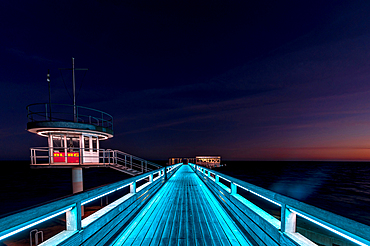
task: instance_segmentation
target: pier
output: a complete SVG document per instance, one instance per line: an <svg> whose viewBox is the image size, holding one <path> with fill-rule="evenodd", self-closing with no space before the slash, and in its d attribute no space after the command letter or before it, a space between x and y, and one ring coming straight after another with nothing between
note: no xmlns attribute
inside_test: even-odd
<svg viewBox="0 0 370 246"><path fill-rule="evenodd" d="M31 168L72 168L72 178L73 194L32 208L4 216L0 220L0 245L152 245L214 245L311 246L315 245L336 246L370 245L370 227L346 218L256 186L208 168L220 167L221 156L198 156L194 158L169 158L169 166L162 166L118 150L104 149L100 148L100 142L113 137L113 117L102 111L75 105L75 97L72 105L58 104L34 104L27 106L27 131L47 138L47 147L31 147ZM132 175L133 177L114 183L84 191L83 186L83 168L107 167ZM56 222L57 226L50 226L51 221ZM74 74L74 58L73 62L72 71Z"/></svg>
<svg viewBox="0 0 370 246"><path fill-rule="evenodd" d="M82 192L14 214L0 219L0 241L5 244L19 233L33 229L39 225L58 216L65 216L65 228L60 232L45 239L40 245L228 245L308 245L370 245L370 227L357 222L256 186L212 170L190 163L186 165L180 163L143 174L115 183ZM86 206L108 196L110 197L107 205L87 216L81 216L81 205ZM318 240L315 242L309 239L310 234L298 229L299 220L315 225L328 234L320 237L320 233L311 234L311 239ZM263 206L258 205L247 196L254 196L280 211L280 216L273 214ZM331 244L325 244L317 241L331 240Z"/></svg>

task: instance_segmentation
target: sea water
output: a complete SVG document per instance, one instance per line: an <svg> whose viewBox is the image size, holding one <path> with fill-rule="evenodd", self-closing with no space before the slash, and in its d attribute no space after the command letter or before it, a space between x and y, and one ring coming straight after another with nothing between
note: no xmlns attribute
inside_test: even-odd
<svg viewBox="0 0 370 246"><path fill-rule="evenodd" d="M225 161L226 166L217 169L218 171L261 187L312 205L365 224L370 225L370 163L366 162L316 162L300 161L278 162L229 162Z"/></svg>

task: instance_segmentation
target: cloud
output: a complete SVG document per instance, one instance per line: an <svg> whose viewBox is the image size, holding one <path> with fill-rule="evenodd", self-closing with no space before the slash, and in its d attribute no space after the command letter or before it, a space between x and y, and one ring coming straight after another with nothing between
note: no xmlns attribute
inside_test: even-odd
<svg viewBox="0 0 370 246"><path fill-rule="evenodd" d="M213 116L191 116L193 117L189 117L181 119L177 119L164 122L161 122L153 125L149 127L140 128L136 130L133 130L119 134L117 135L124 135L140 133L150 131L156 130L162 128L168 128L172 126L180 125L186 123L192 122L200 120L208 119L212 117ZM200 131L202 130L197 130Z"/></svg>
<svg viewBox="0 0 370 246"><path fill-rule="evenodd" d="M27 53L19 49L13 48L7 48L6 50L10 53L22 59L26 60L30 60L40 62L48 62L57 63L61 63L60 61L56 60L49 59L45 57L38 55L31 54L27 54Z"/></svg>

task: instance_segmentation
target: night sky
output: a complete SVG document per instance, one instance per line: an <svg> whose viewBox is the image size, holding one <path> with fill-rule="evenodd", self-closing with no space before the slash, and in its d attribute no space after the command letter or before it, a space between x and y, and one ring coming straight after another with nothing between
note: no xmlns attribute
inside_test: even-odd
<svg viewBox="0 0 370 246"><path fill-rule="evenodd" d="M114 117L114 137L101 143L102 148L118 149L148 159L164 159L175 156L218 155L227 160L370 160L370 1L279 1L215 0L179 1L127 0L129 1L0 1L0 85L1 91L0 160L28 160L31 147L47 146L47 139L26 131L28 103L48 103L47 69L51 74L51 99L53 103L73 103L71 72L57 69L71 67L71 57L75 58L76 67L89 69L88 73L76 71L77 104L107 112Z"/></svg>

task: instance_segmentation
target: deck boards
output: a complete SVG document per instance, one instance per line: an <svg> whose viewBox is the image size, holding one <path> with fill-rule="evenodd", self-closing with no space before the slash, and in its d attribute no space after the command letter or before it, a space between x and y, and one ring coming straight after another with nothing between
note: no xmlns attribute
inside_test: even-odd
<svg viewBox="0 0 370 246"><path fill-rule="evenodd" d="M185 245L251 245L238 227L231 219L227 213L217 200L189 166L183 165L166 183L148 203L130 224L116 239L113 245Z"/></svg>

